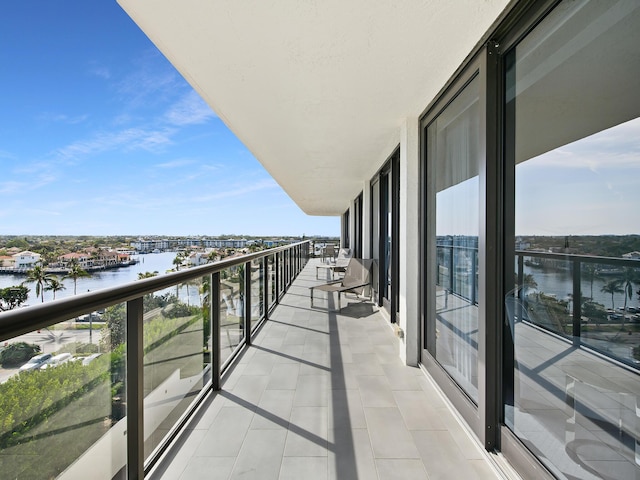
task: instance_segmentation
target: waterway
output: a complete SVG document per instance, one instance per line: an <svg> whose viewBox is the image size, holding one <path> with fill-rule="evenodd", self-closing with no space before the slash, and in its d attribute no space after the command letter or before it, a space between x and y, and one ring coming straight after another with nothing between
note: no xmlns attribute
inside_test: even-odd
<svg viewBox="0 0 640 480"><path fill-rule="evenodd" d="M93 292L102 289L136 281L139 273L152 272L157 271L159 275L166 274L167 270L174 268L173 261L176 256L176 252L165 252L155 254L151 253L131 256L139 262L134 265L92 273L89 277L77 278L77 293ZM0 279L0 288L18 285L26 280L26 275L13 275L1 274ZM56 299L74 296L74 279L66 279L62 280L62 276L58 276L64 285L66 289L56 292ZM35 283L27 283L24 285L31 289L27 303L33 305L41 301L35 296ZM44 293L44 302L53 300L53 293L49 291Z"/></svg>
<svg viewBox="0 0 640 480"><path fill-rule="evenodd" d="M536 291L547 294L555 295L558 300L569 300L573 290L573 281L571 273L562 271L538 269L525 266L523 271L527 274L531 274L537 283ZM581 294L586 297L591 297L592 293L594 301L603 305L608 309L612 308L612 298L610 293L606 293L602 291L602 287L607 283L616 277L595 277L592 286L589 280L583 277L581 280ZM640 285L634 285L633 290L633 297L627 300L627 306L639 306L640 300L636 292L640 289ZM625 298L623 293L616 293L613 297L613 308L623 307Z"/></svg>

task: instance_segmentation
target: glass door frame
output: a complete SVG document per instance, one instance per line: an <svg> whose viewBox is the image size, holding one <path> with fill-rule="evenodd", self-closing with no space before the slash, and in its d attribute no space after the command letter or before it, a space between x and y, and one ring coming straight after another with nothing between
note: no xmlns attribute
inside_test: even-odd
<svg viewBox="0 0 640 480"><path fill-rule="evenodd" d="M498 170L497 105L497 85L491 85L491 78L499 78L495 75L496 61L491 45L487 44L472 57L445 88L444 93L428 107L420 122L420 239L420 271L421 362L488 451L499 448L499 419L500 407L498 355L501 343L501 313L497 282L502 272L500 265L500 228L498 211L500 195ZM427 155L427 128L465 88L474 79L479 80L479 195L478 266L478 404L474 402L442 367L431 352L435 352L436 327L434 318L429 307L434 301L429 282L435 278L435 242L430 242L433 231L429 224L429 219L435 218L435 208L428 200L432 172Z"/></svg>
<svg viewBox="0 0 640 480"><path fill-rule="evenodd" d="M400 181L399 177L400 163L400 150L398 146L377 174L371 179L372 199L374 195L373 190L377 188L378 196L378 211L374 211L375 202L372 202L372 209L371 213L372 225L376 224L373 219L377 220L377 229L372 227L372 255L375 251L374 242L378 252L377 267L373 272L376 276L374 284L378 285L376 302L389 314L391 323L396 323L399 306L399 285L400 277L399 273L400 207ZM389 289L388 277L389 273L391 277L391 288ZM386 263L387 257L390 265Z"/></svg>

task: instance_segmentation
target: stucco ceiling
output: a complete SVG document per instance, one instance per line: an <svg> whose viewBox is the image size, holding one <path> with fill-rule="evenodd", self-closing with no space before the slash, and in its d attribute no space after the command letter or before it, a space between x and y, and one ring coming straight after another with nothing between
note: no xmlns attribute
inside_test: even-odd
<svg viewBox="0 0 640 480"><path fill-rule="evenodd" d="M280 1L196 0L117 0L121 6L299 206L309 215L341 215L363 188L363 181L371 177L398 144L400 127L406 118L417 117L433 98L507 5L508 0L287 0Z"/></svg>

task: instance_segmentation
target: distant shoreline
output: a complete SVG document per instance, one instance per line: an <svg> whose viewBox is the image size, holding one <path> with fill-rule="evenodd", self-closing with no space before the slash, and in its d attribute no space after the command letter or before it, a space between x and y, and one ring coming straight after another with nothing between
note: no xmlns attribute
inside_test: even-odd
<svg viewBox="0 0 640 480"><path fill-rule="evenodd" d="M101 271L120 268L127 267L137 264L140 260L131 260L131 261L110 265L88 267L84 269L87 273L99 272ZM15 275L27 275L30 269L28 268L19 268L21 269L1 267L0 270L0 274ZM70 271L70 269L60 268L45 268L46 273L59 275L57 274L67 275Z"/></svg>

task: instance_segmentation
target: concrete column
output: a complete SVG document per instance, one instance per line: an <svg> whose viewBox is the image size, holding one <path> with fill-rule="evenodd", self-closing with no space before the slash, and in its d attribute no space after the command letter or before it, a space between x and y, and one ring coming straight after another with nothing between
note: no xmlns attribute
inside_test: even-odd
<svg viewBox="0 0 640 480"><path fill-rule="evenodd" d="M419 118L407 118L401 127L400 134L400 227L399 237L400 259L399 272L400 280L399 303L399 324L404 332L404 341L402 345L400 355L407 365L417 366L420 358L420 350L419 287L419 200L420 196L419 179L420 166L419 131Z"/></svg>

